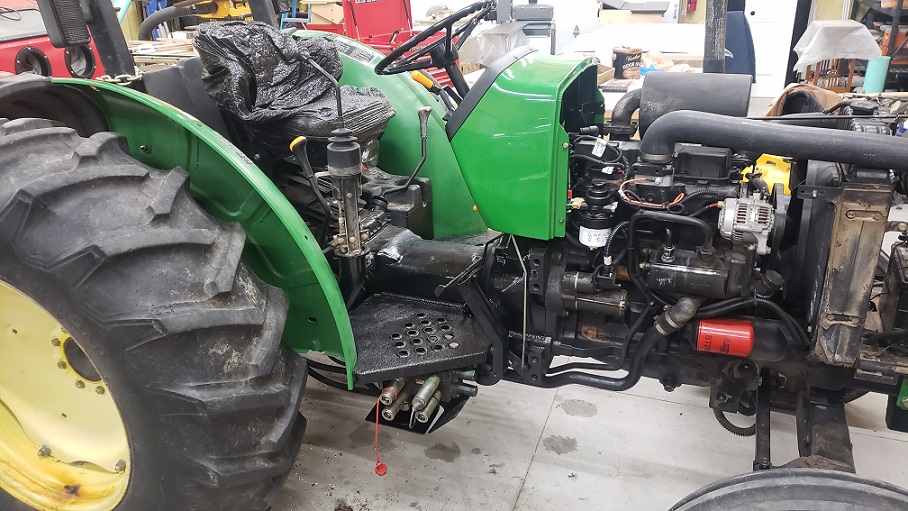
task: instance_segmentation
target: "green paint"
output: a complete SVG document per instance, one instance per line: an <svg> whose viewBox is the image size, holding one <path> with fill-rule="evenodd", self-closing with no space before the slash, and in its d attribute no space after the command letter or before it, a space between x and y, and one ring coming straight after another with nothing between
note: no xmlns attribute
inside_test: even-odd
<svg viewBox="0 0 908 511"><path fill-rule="evenodd" d="M904 410L908 410L908 378L903 377L899 393L897 397L896 403L898 407Z"/></svg>
<svg viewBox="0 0 908 511"><path fill-rule="evenodd" d="M432 94L405 74L387 76L374 74L374 67L384 57L381 53L357 42L340 36L331 35L356 48L359 59L355 59L342 52L343 70L340 83L363 87L375 87L381 90L393 105L397 113L389 122L385 133L380 141L379 166L387 172L397 175L409 175L416 166L421 156L421 145L417 109L426 105L434 107L430 118L427 145L427 160L419 175L430 179L432 184L434 233L435 237L471 234L485 230L486 226L479 214L473 211L474 201L460 171L460 167L445 133L444 110ZM294 35L301 37L309 37L326 35L320 32L297 31Z"/></svg>
<svg viewBox="0 0 908 511"><path fill-rule="evenodd" d="M298 352L317 351L343 357L347 364L348 386L353 384L352 369L356 361L356 351L348 315L333 273L312 235L299 215L268 177L238 149L216 132L199 121L162 101L131 89L103 82L74 79L55 79L54 82L78 87L89 95L105 114L111 130L122 134L127 138L130 151L135 158L153 167L167 169L179 166L188 172L192 194L206 211L221 220L238 222L245 228L248 240L243 259L261 279L284 290L289 298L289 311L283 341Z"/></svg>
<svg viewBox="0 0 908 511"><path fill-rule="evenodd" d="M563 97L568 86L595 64L594 59L572 60L534 52L515 62L499 76L453 138L452 145L467 184L485 222L491 229L516 235L545 240L564 235L567 204L568 168L568 135L559 123ZM593 79L592 84L583 84L595 90L595 72L583 74L582 80Z"/></svg>

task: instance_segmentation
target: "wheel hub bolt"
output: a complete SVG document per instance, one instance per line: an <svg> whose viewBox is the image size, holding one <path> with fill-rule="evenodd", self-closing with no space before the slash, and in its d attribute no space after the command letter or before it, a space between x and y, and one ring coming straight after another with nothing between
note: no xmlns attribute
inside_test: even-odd
<svg viewBox="0 0 908 511"><path fill-rule="evenodd" d="M120 459L116 464L114 468L116 472L122 472L125 470L126 466L126 461L122 459Z"/></svg>
<svg viewBox="0 0 908 511"><path fill-rule="evenodd" d="M85 388L85 384L82 380L78 380L75 382L75 386L80 389Z"/></svg>
<svg viewBox="0 0 908 511"><path fill-rule="evenodd" d="M43 445L39 448L38 453L37 453L39 457L45 457L50 455L51 451L51 450L47 445Z"/></svg>
<svg viewBox="0 0 908 511"><path fill-rule="evenodd" d="M61 369L66 369L67 365L66 362L61 360L57 363L57 367Z"/></svg>
<svg viewBox="0 0 908 511"><path fill-rule="evenodd" d="M51 344L54 346L60 346L61 342L59 338L57 337L55 337L51 339Z"/></svg>
<svg viewBox="0 0 908 511"><path fill-rule="evenodd" d="M103 387L99 386L97 388L96 386L95 392L98 394L103 394L105 393L105 389Z"/></svg>

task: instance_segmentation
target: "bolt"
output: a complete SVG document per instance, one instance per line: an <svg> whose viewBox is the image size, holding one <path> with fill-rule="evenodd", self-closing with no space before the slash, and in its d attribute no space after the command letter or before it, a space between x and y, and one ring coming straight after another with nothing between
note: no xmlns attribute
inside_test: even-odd
<svg viewBox="0 0 908 511"><path fill-rule="evenodd" d="M355 236L350 236L349 239L350 243L355 243L357 241Z"/></svg>
<svg viewBox="0 0 908 511"><path fill-rule="evenodd" d="M102 395L106 392L105 391L104 387L99 386L95 388L95 392L100 395Z"/></svg>
<svg viewBox="0 0 908 511"><path fill-rule="evenodd" d="M818 194L819 193L815 190L811 192L811 198L817 198Z"/></svg>
<svg viewBox="0 0 908 511"><path fill-rule="evenodd" d="M45 457L50 455L51 451L51 450L47 445L43 445L39 448L38 453L37 453L39 457Z"/></svg>
<svg viewBox="0 0 908 511"><path fill-rule="evenodd" d="M257 153L256 152L253 156L253 160L258 161L260 161L262 158L261 154Z"/></svg>
<svg viewBox="0 0 908 511"><path fill-rule="evenodd" d="M151 152L151 148L150 145L146 144L142 144L139 146L139 150L142 152L147 154Z"/></svg>
<svg viewBox="0 0 908 511"><path fill-rule="evenodd" d="M362 232L360 237L362 241L368 241L369 237L369 236L368 232Z"/></svg>
<svg viewBox="0 0 908 511"><path fill-rule="evenodd" d="M897 230L903 233L908 232L908 224L904 223L905 222L900 222L897 226Z"/></svg>
<svg viewBox="0 0 908 511"><path fill-rule="evenodd" d="M724 403L728 401L728 395L723 393L718 393L716 396L716 400L721 403Z"/></svg>
<svg viewBox="0 0 908 511"><path fill-rule="evenodd" d="M68 335L68 330L62 327L61 328L61 333L65 335Z"/></svg>
<svg viewBox="0 0 908 511"><path fill-rule="evenodd" d="M80 389L85 388L85 384L82 380L78 380L75 382L75 386Z"/></svg>
<svg viewBox="0 0 908 511"><path fill-rule="evenodd" d="M828 314L826 317L827 320L831 321L835 320L835 315L832 314Z"/></svg>
<svg viewBox="0 0 908 511"><path fill-rule="evenodd" d="M559 223L564 223L565 221L565 219L563 218L559 218Z"/></svg>
<svg viewBox="0 0 908 511"><path fill-rule="evenodd" d="M340 252L343 253L347 253L348 251L347 247L345 246L341 246L340 248Z"/></svg>
<svg viewBox="0 0 908 511"><path fill-rule="evenodd" d="M60 346L61 342L59 338L57 337L55 337L51 339L51 344L54 346Z"/></svg>
<svg viewBox="0 0 908 511"><path fill-rule="evenodd" d="M847 212L846 213L846 217L849 219L854 219L856 215L854 211L849 211Z"/></svg>
<svg viewBox="0 0 908 511"><path fill-rule="evenodd" d="M122 472L125 470L126 466L126 461L122 459L120 459L116 464L114 468L116 472Z"/></svg>
<svg viewBox="0 0 908 511"><path fill-rule="evenodd" d="M569 144L566 142L562 144L562 148L564 149L568 149L569 148Z"/></svg>
<svg viewBox="0 0 908 511"><path fill-rule="evenodd" d="M57 367L61 369L66 369L67 367L67 366L66 362L61 360L57 363Z"/></svg>
<svg viewBox="0 0 908 511"><path fill-rule="evenodd" d="M346 198L350 199L350 198L354 197L353 196L351 192L347 192L346 194Z"/></svg>

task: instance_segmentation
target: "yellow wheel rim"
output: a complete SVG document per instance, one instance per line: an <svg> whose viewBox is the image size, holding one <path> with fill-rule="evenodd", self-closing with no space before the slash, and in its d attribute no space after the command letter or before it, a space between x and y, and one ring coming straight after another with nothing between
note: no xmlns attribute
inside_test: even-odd
<svg viewBox="0 0 908 511"><path fill-rule="evenodd" d="M122 419L106 384L78 344L54 317L20 291L0 280L0 487L17 499L41 511L104 511L112 509L123 499L129 479L130 465L128 440Z"/></svg>

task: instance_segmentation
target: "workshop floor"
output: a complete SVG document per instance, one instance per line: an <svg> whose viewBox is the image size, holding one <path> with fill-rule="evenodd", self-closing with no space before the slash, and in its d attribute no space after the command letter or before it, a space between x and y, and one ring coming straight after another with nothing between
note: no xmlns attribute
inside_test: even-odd
<svg viewBox="0 0 908 511"><path fill-rule="evenodd" d="M749 471L753 456L753 440L728 434L716 422L706 404L707 390L684 387L667 394L656 381L645 380L629 392L617 393L572 386L554 390L534 389L506 382L480 391L455 421L427 437L382 427L380 437L382 461L389 465L386 477L374 475L374 425L363 421L373 402L367 397L334 390L310 379L303 408L309 420L304 446L273 511L449 511L666 510L680 498L702 486L727 476ZM847 405L858 474L908 487L908 435L886 430L884 423L885 398L870 394ZM773 460L780 465L797 456L793 417L773 413Z"/></svg>

